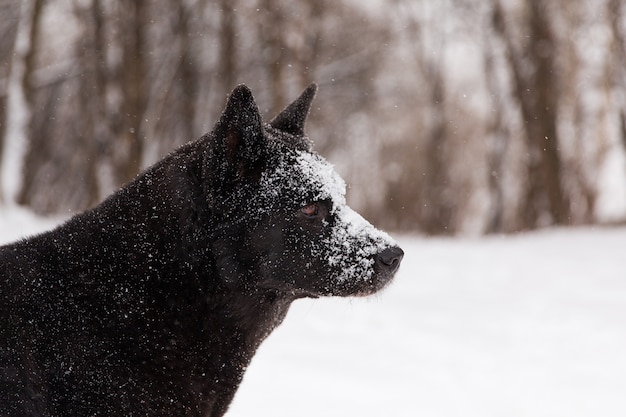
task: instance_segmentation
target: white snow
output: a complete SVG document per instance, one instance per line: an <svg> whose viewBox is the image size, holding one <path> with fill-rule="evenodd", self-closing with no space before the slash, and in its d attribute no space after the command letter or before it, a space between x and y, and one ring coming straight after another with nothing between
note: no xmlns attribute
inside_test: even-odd
<svg viewBox="0 0 626 417"><path fill-rule="evenodd" d="M374 263L373 256L387 248L393 247L398 244L386 233L376 228L346 204L336 207L336 221L332 228L332 233L329 238L321 240L320 253L327 257L328 263L333 267L339 266L342 272L337 278L340 283L349 280L370 280L374 272Z"/></svg>
<svg viewBox="0 0 626 417"><path fill-rule="evenodd" d="M337 174L332 164L319 155L311 152L298 152L297 165L295 168L301 176L301 178L305 178L309 181L314 182L319 190L319 194L314 197L318 200L331 199L335 209L346 204L345 196L346 192L346 184L342 178Z"/></svg>
<svg viewBox="0 0 626 417"><path fill-rule="evenodd" d="M398 239L406 254L395 282L382 295L369 299L328 299L296 301L283 324L269 338L257 353L227 416L326 416L369 416L484 417L520 416L616 417L626 415L626 227L612 229L590 228L546 231L509 237L492 237L477 239L432 239L409 237Z"/></svg>
<svg viewBox="0 0 626 417"><path fill-rule="evenodd" d="M0 205L0 245L4 244L39 233L52 228L61 222L62 218L42 218L35 215L31 212L18 206L11 204L9 207Z"/></svg>
<svg viewBox="0 0 626 417"><path fill-rule="evenodd" d="M252 363L227 416L318 417L348 416L503 417L556 417L623 417L626 411L626 227L559 229L512 236L467 239L406 237L398 239L406 254L395 282L383 294L365 299L337 299L302 300L295 302L284 323L265 341ZM0 211L0 241L4 242L51 227L54 222L11 210Z"/></svg>
<svg viewBox="0 0 626 417"><path fill-rule="evenodd" d="M281 198L285 189L292 191L302 198L301 205L316 201L328 199L333 201L334 208L345 205L346 183L336 172L331 164L318 154L306 151L296 151L295 161L287 157L282 159L276 169L263 171L261 181L261 189L260 194L274 200Z"/></svg>

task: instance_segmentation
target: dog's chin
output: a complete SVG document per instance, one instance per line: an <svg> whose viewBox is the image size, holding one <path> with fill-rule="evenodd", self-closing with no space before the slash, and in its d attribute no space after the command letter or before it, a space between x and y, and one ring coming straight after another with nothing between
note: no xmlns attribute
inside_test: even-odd
<svg viewBox="0 0 626 417"><path fill-rule="evenodd" d="M370 281L366 282L364 286L353 294L351 296L360 297L365 297L370 296L379 292L387 288L392 281L394 277L395 273L385 273L383 274L376 274Z"/></svg>
<svg viewBox="0 0 626 417"><path fill-rule="evenodd" d="M342 280L339 278L340 274L336 272L337 277L329 278L323 282L311 283L311 278L295 280L276 279L276 276L271 273L268 279L258 281L257 286L265 290L273 291L287 298L296 299L304 298L337 297L367 297L383 290L392 282L398 268L378 268L375 264L373 269L367 277L354 276L349 279ZM302 285L303 282L314 284L312 285Z"/></svg>
<svg viewBox="0 0 626 417"><path fill-rule="evenodd" d="M356 282L353 281L352 285L340 285L327 293L320 294L318 295L325 296L350 297L365 297L370 296L383 290L392 282L396 271L391 272L386 271L384 272L377 272L367 279L359 280Z"/></svg>
<svg viewBox="0 0 626 417"><path fill-rule="evenodd" d="M351 293L347 294L348 296L365 297L375 294L383 290L391 284L399 268L399 263L391 268L380 268L376 263L374 266L374 272L370 278L361 282L360 285L356 286Z"/></svg>

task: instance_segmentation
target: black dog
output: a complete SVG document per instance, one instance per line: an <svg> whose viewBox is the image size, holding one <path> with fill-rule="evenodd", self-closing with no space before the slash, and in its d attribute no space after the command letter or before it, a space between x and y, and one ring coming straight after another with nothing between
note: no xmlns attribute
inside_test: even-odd
<svg viewBox="0 0 626 417"><path fill-rule="evenodd" d="M373 227L344 204L345 185L329 163L313 151L302 129L317 86L313 85L268 124L263 124L250 90L243 85L234 90L221 117L212 132L172 153L92 210L76 216L56 230L0 248L0 416L223 416L247 367L259 344L283 319L292 301L302 297L368 295L386 286L398 268L404 252L386 235Z"/></svg>

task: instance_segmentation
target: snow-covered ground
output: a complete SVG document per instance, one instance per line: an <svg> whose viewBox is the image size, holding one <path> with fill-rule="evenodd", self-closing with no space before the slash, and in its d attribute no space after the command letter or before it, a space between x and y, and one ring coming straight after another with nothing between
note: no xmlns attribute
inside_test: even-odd
<svg viewBox="0 0 626 417"><path fill-rule="evenodd" d="M381 295L370 299L329 299L295 302L284 324L271 335L255 357L229 413L228 417L251 416L342 416L425 416L491 417L626 416L626 228L554 230L516 236L473 239L431 239L407 237L400 240L406 254L396 282Z"/></svg>
<svg viewBox="0 0 626 417"><path fill-rule="evenodd" d="M16 207L6 208L0 204L0 245L11 242L18 239L50 229L61 222L61 219L39 217L27 210Z"/></svg>
<svg viewBox="0 0 626 417"><path fill-rule="evenodd" d="M227 416L317 417L444 416L471 417L556 416L623 417L626 413L626 227L561 229L504 237L454 239L409 237L399 239L407 254L394 284L382 294L368 299L327 299L296 301L284 324L271 335L256 355ZM50 227L55 221L41 220L23 211L0 210L0 243Z"/></svg>

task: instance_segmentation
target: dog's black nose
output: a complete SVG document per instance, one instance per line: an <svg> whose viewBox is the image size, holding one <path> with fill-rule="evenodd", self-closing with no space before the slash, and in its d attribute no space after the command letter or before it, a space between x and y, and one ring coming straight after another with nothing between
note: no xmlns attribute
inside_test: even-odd
<svg viewBox="0 0 626 417"><path fill-rule="evenodd" d="M401 248L396 246L384 250L376 255L376 262L385 267L394 271L398 268L403 257L404 253Z"/></svg>

